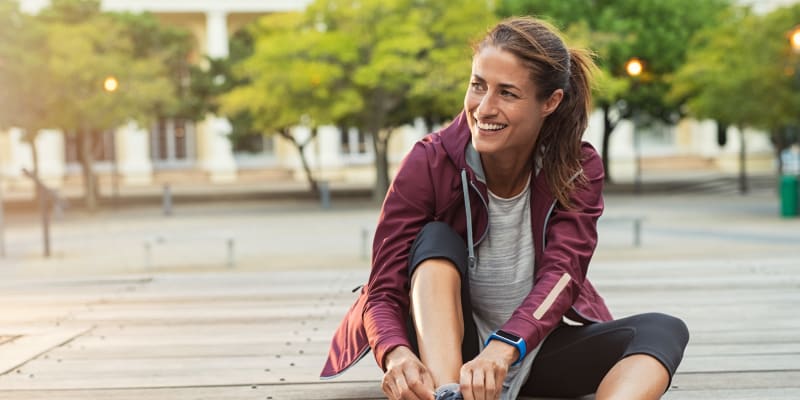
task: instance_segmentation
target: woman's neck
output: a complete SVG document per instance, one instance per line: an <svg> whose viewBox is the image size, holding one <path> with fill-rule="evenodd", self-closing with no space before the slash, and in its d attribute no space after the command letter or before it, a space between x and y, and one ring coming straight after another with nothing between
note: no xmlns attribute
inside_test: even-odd
<svg viewBox="0 0 800 400"><path fill-rule="evenodd" d="M503 160L498 157L494 157L481 155L482 165L486 176L487 186L490 191L501 198L510 198L522 192L527 185L532 171L532 164L529 159L522 162L515 160Z"/></svg>

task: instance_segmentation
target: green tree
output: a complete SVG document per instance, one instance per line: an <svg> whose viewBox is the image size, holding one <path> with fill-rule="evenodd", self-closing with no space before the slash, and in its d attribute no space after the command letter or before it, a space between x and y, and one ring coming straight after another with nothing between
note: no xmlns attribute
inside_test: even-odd
<svg viewBox="0 0 800 400"><path fill-rule="evenodd" d="M195 121L203 119L212 108L209 90L194 83L201 80L198 76L203 76L201 68L193 64L190 59L197 46L192 35L188 30L172 26L163 25L151 13L135 13L125 12L108 14L116 23L121 25L125 35L132 44L132 57L138 59L146 59L162 65L165 73L164 77L170 80L175 97L166 97L150 104L151 112L155 118L177 118Z"/></svg>
<svg viewBox="0 0 800 400"><path fill-rule="evenodd" d="M52 81L55 107L49 109L50 123L64 132L77 134L79 141L79 155L84 175L86 206L93 211L97 204L97 192L96 179L93 169L93 138L101 132L115 128L132 119L143 122L153 117L154 104L167 106L175 97L162 60L135 56L136 47L125 26L109 15L100 12L98 0L53 0L50 7L41 13L40 18L46 23L48 51L39 57L47 65L48 75ZM118 90L111 92L103 91L103 83L109 75L115 77L119 83Z"/></svg>
<svg viewBox="0 0 800 400"><path fill-rule="evenodd" d="M360 100L354 92L344 86L345 72L337 57L349 57L340 49L347 44L315 28L305 27L305 15L299 13L265 16L252 28L255 44L254 53L240 62L235 68L235 79L240 83L221 99L222 112L229 116L245 118L249 115L255 128L267 134L277 134L291 143L298 151L311 191L317 191L317 180L313 177L304 149L315 138L318 126L329 124L336 124L355 108L360 106ZM304 140L298 140L290 133L290 127L305 125L311 130L311 135Z"/></svg>
<svg viewBox="0 0 800 400"><path fill-rule="evenodd" d="M54 106L52 84L47 68L47 64L42 62L41 55L46 52L47 39L44 27L36 18L20 11L16 2L2 2L0 6L0 86L3 90L0 94L0 130L15 127L21 128L24 132L24 140L31 144L33 165L33 175L38 177L39 163L36 142L37 135L40 130L50 127L48 119L49 115L48 110Z"/></svg>
<svg viewBox="0 0 800 400"><path fill-rule="evenodd" d="M242 64L241 72L251 83L234 90L226 102L229 110L248 108L262 128L280 132L304 120L313 128L325 124L356 127L370 137L375 155L376 175L375 198L382 199L388 186L387 145L393 130L419 116L424 116L429 123L442 121L445 115L453 116L462 106L470 66L469 39L491 24L494 18L486 2L467 1L373 0L362 1L342 0L317 0L302 14L264 19L255 32L256 42L254 55Z"/></svg>
<svg viewBox="0 0 800 400"><path fill-rule="evenodd" d="M777 156L787 144L781 140L786 127L800 125L800 72L800 54L792 52L788 36L800 20L800 4L777 9L766 15L755 15L747 8L731 9L721 25L703 31L690 43L688 61L674 76L670 96L685 103L690 114L698 118L715 119L724 125L735 126L741 131L746 127L758 128L772 132ZM746 152L744 136L740 134L740 192L747 193Z"/></svg>
<svg viewBox="0 0 800 400"><path fill-rule="evenodd" d="M588 32L589 46L599 54L598 63L601 69L601 84L595 94L595 106L603 110L604 122L602 151L607 180L611 180L608 165L609 161L608 144L611 135L619 122L637 114L647 119L675 123L682 115L682 103L666 96L670 88L671 75L684 63L686 44L698 30L718 23L720 13L728 7L729 0L678 0L670 1L648 0L501 0L498 9L499 15L533 14L552 19L556 24L572 30L571 26L576 24L583 25L578 31ZM626 75L625 64L633 56L644 61L645 70L634 86Z"/></svg>

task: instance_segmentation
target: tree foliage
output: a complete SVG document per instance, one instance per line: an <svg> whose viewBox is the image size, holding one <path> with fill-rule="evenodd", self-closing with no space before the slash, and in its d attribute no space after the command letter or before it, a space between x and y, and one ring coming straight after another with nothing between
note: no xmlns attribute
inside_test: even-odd
<svg viewBox="0 0 800 400"><path fill-rule="evenodd" d="M619 121L636 113L645 120L650 119L674 123L682 116L682 105L680 99L668 97L672 74L684 63L686 56L686 44L696 32L705 27L717 24L721 13L728 7L730 0L677 0L671 1L649 0L501 0L498 10L501 15L532 14L547 18L570 31L584 32L590 48L597 52L599 65L601 70L600 83L594 97L596 107L604 111L604 130L603 153L604 164L608 166L608 139ZM643 61L645 70L635 83L626 75L625 64L633 56ZM612 176L606 167L608 180Z"/></svg>
<svg viewBox="0 0 800 400"><path fill-rule="evenodd" d="M92 139L101 132L113 129L132 119L145 122L161 112L176 112L179 104L167 69L185 55L187 35L159 28L151 16L102 14L98 0L52 0L49 6L36 16L20 13L16 4L2 3L0 8L0 79L4 93L0 100L0 125L22 127L31 135L44 128L56 128L67 134L76 134L80 143L78 152L84 172L84 182L87 207L92 210L96 205L96 187L92 164ZM120 85L113 91L104 91L104 82L112 76ZM162 47L162 43L171 43L181 47L180 51Z"/></svg>
<svg viewBox="0 0 800 400"><path fill-rule="evenodd" d="M386 148L392 129L423 115L430 121L438 121L455 114L462 106L470 65L469 40L490 25L494 17L486 2L430 0L316 0L304 13L265 17L254 30L255 46L254 54L239 66L238 72L251 82L234 90L225 100L224 110L250 110L258 126L266 130L279 131L304 121L313 127L325 124L356 127L371 138L376 158L376 198L382 198L388 185L388 166Z"/></svg>
<svg viewBox="0 0 800 400"><path fill-rule="evenodd" d="M0 6L0 86L3 90L0 94L0 129L15 127L21 128L25 133L24 139L31 144L34 175L38 175L38 161L35 138L39 130L50 127L48 123L48 110L54 106L51 77L48 72L48 65L41 60L39 52L31 49L42 51L47 48L47 36L43 25L32 16L22 13L15 2L3 2Z"/></svg>
<svg viewBox="0 0 800 400"><path fill-rule="evenodd" d="M800 4L777 9L766 15L757 15L743 7L731 9L722 24L703 31L690 43L688 60L675 74L670 96L685 103L689 113L697 118L707 118L717 120L723 125L737 126L740 130L746 127L758 128L771 132L777 155L794 139L785 137L786 132L800 124L800 52L793 51L788 38L800 20ZM742 193L747 191L745 164L745 137L740 136L740 186Z"/></svg>
<svg viewBox="0 0 800 400"><path fill-rule="evenodd" d="M685 100L687 110L695 117L714 119L728 125L759 128L771 131L783 127L800 123L800 94L797 71L800 64L800 54L793 54L787 35L794 29L800 20L800 4L792 7L782 8L763 16L754 14L745 8L732 9L725 19L725 23L703 32L691 43L687 63L674 75L671 97Z"/></svg>

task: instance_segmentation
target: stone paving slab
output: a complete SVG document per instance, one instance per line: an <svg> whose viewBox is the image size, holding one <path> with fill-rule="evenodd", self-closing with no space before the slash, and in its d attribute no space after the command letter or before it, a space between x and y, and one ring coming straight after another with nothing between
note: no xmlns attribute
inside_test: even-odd
<svg viewBox="0 0 800 400"><path fill-rule="evenodd" d="M227 272L130 276L124 279L55 278L2 283L16 289L0 294L0 315L6 315L0 336L27 338L38 332L75 332L68 341L55 340L52 346L37 347L24 362L0 376L0 397L7 399L65 398L132 398L136 396L165 399L214 398L330 399L380 399L380 372L370 357L337 379L322 382L318 378L331 333L355 296L349 289L366 279L366 269L281 272ZM676 263L666 261L643 268L623 263L597 263L592 271L593 279L618 316L657 309L684 318L693 334L685 359L666 398L759 398L794 399L800 389L800 340L796 334L800 321L791 311L800 305L800 269L787 268L782 262L741 263L735 266ZM705 277L712 289L700 290L687 270ZM664 289L650 295L638 285L645 279ZM62 295L70 306L59 309ZM714 286L714 275L726 278ZM47 311L49 303L61 313ZM28 300L36 306L27 310ZM737 312L737 298L743 303ZM618 276L638 277L619 280Z"/></svg>
<svg viewBox="0 0 800 400"><path fill-rule="evenodd" d="M29 354L0 377L0 399L120 399L137 398L182 399L381 399L377 383L381 373L369 358L337 380L321 382L317 378L334 327L355 296L349 290L367 279L369 239L379 210L373 202L334 203L333 209L323 210L314 202L295 202L236 202L205 204L175 204L174 214L166 218L158 207L132 207L87 214L70 210L52 225L53 258L41 258L41 229L35 216L6 215L5 239L8 256L0 260L0 354L16 346ZM642 246L633 246L630 225L600 221L600 242L590 273L617 317L648 311L663 311L685 319L693 332L691 342L667 399L800 399L800 314L800 219L779 218L775 193L761 192L750 196L722 195L606 196L607 218L642 216ZM235 264L228 265L226 239L235 240ZM60 337L45 345L34 345L36 336L50 333ZM143 248L151 242L150 263Z"/></svg>

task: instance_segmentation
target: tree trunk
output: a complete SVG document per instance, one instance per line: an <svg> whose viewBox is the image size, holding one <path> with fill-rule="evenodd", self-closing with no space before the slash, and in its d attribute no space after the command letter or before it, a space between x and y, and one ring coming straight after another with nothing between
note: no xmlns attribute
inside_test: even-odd
<svg viewBox="0 0 800 400"><path fill-rule="evenodd" d="M36 142L36 135L32 135L30 139L31 152L32 158L32 172L35 177L39 177L39 164L38 150Z"/></svg>
<svg viewBox="0 0 800 400"><path fill-rule="evenodd" d="M93 137L90 131L78 132L78 137L80 145L80 157L84 180L84 193L85 205L88 211L92 212L97 209L97 196L96 183L97 183L93 169L93 162L92 141Z"/></svg>
<svg viewBox="0 0 800 400"><path fill-rule="evenodd" d="M739 125L740 139L740 143L739 162L740 166L739 171L739 188L740 194L745 195L748 191L748 185L746 167L746 143L744 131L743 127Z"/></svg>
<svg viewBox="0 0 800 400"><path fill-rule="evenodd" d="M604 105L602 108L604 121L603 140L601 154L602 161L605 173L605 183L612 183L612 176L610 172L609 146L609 142L611 134L615 128L616 124L611 121L610 114L610 106Z"/></svg>
<svg viewBox="0 0 800 400"><path fill-rule="evenodd" d="M39 178L39 164L38 150L36 142L36 138L39 133L31 133L34 131L30 129L25 129L25 133L26 140L30 142L32 161L32 171L33 176L37 179ZM41 195L39 190L34 190L34 201L38 204L40 195Z"/></svg>
<svg viewBox="0 0 800 400"><path fill-rule="evenodd" d="M389 136L390 136L387 130L384 136L378 131L368 132L373 139L373 146L375 157L376 177L376 181L373 194L373 199L377 202L382 202L388 190L389 186L388 158L387 151Z"/></svg>
<svg viewBox="0 0 800 400"><path fill-rule="evenodd" d="M787 146L786 139L781 129L776 128L772 130L771 135L771 139L773 146L774 151L774 155L777 161L777 176L778 180L782 176L784 167L783 160L781 156L783 151Z"/></svg>
<svg viewBox="0 0 800 400"><path fill-rule="evenodd" d="M319 188L317 180L313 176L310 166L304 151L305 147L317 136L317 130L313 129L310 138L302 143L299 142L290 134L288 129L283 129L279 131L279 135L290 142L298 151L303 169L311 192L315 194L319 194Z"/></svg>

